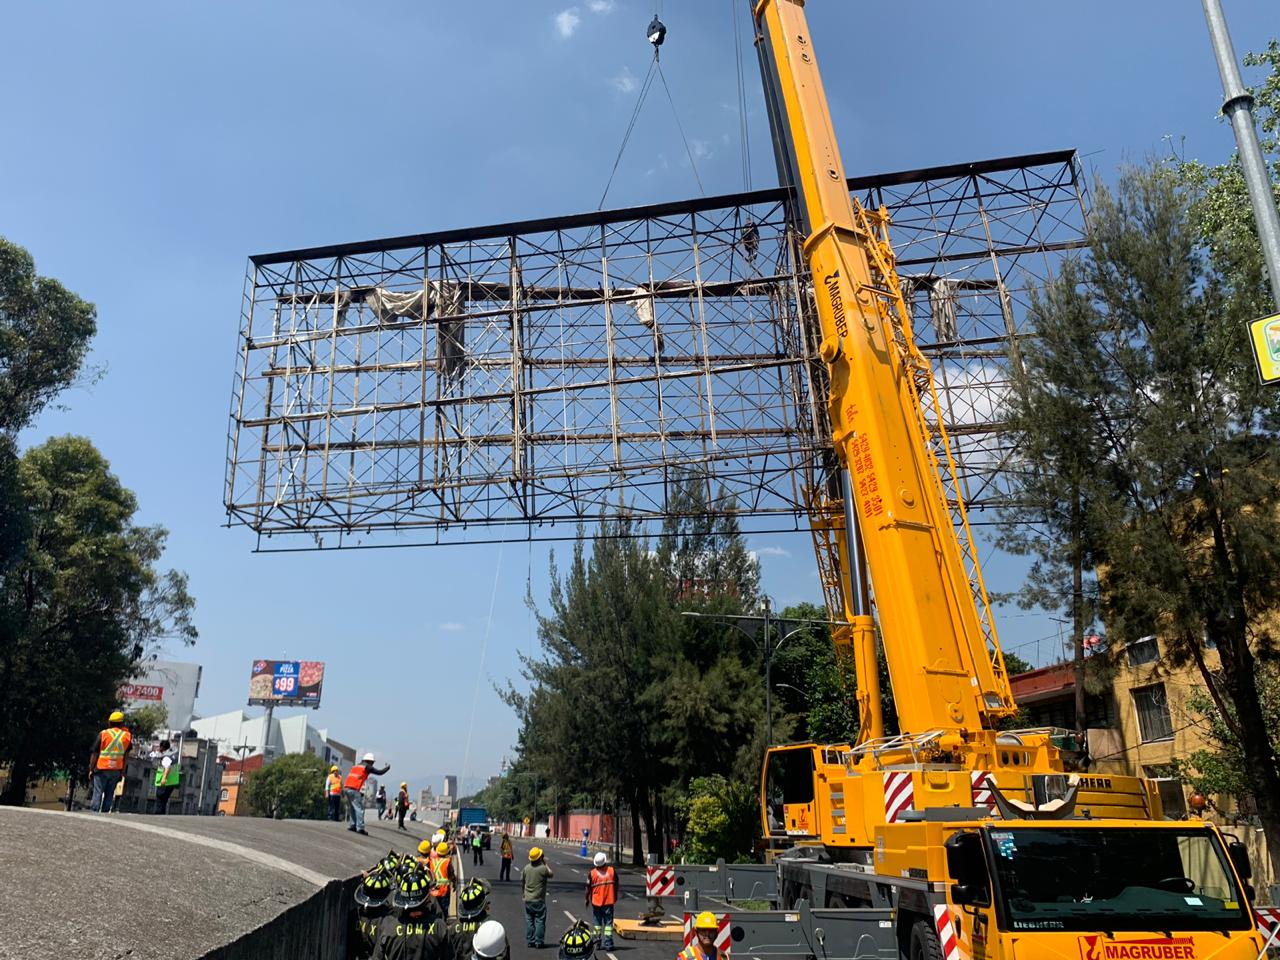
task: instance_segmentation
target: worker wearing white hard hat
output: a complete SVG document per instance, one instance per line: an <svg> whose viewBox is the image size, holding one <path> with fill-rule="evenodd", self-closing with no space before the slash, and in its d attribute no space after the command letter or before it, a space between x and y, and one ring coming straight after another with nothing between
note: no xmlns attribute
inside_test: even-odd
<svg viewBox="0 0 1280 960"><path fill-rule="evenodd" d="M596 941L607 951L614 950L613 931L614 910L618 897L618 879L615 869L609 864L607 854L601 851L595 854L586 889L586 905L591 908L593 915L593 925L592 932Z"/></svg>
<svg viewBox="0 0 1280 960"><path fill-rule="evenodd" d="M370 775L379 776L389 771L391 765L387 764L381 768L376 767L374 753L364 753L360 763L352 767L344 782L344 794L348 803L348 830L367 836L364 821L364 802L363 789L366 781Z"/></svg>
<svg viewBox="0 0 1280 960"><path fill-rule="evenodd" d="M504 927L501 923L495 920L486 920L478 929L472 938L471 953L472 960L509 960L510 950Z"/></svg>

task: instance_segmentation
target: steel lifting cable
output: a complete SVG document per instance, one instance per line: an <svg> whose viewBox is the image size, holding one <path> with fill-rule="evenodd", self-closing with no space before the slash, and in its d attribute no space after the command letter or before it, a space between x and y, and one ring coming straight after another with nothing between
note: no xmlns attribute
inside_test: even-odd
<svg viewBox="0 0 1280 960"><path fill-rule="evenodd" d="M663 87L672 110L673 116L685 147L688 158L701 195L705 196L705 190L697 170L695 159L679 117L675 104L660 64L655 58L658 75L662 82Z"/></svg>
<svg viewBox="0 0 1280 960"><path fill-rule="evenodd" d="M740 0L729 0L732 14L733 32L740 128L741 156L744 190L750 192L752 188L752 176L749 145L749 130L741 29L739 15Z"/></svg>
<svg viewBox="0 0 1280 960"><path fill-rule="evenodd" d="M473 692L473 700L464 753L463 774L464 780L470 775L469 759L478 703L481 682L483 678L488 643L492 627L501 570L503 553L506 540L499 542L499 550L492 589L488 616L484 631L476 680Z"/></svg>
<svg viewBox="0 0 1280 960"><path fill-rule="evenodd" d="M638 99L623 137L621 145L597 209L602 210L613 181L637 122L642 108L652 85L654 75L658 65L657 55L651 63L649 70L642 85Z"/></svg>

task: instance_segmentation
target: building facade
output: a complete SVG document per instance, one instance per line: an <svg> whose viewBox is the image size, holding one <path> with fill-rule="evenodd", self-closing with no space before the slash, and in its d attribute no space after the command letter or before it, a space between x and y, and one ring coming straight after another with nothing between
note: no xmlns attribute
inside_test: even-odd
<svg viewBox="0 0 1280 960"><path fill-rule="evenodd" d="M167 661L152 661L138 677L121 686L119 694L123 709L128 712L144 707L161 704L166 708L167 718L164 725L173 730L186 730L192 720L203 669L199 664Z"/></svg>

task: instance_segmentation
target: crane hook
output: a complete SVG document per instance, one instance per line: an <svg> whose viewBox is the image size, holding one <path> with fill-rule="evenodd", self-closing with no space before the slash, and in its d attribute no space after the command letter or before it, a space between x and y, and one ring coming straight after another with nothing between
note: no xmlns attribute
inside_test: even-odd
<svg viewBox="0 0 1280 960"><path fill-rule="evenodd" d="M646 33L648 41L654 46L656 59L659 54L659 49L662 45L666 37L667 29L656 13L647 29Z"/></svg>

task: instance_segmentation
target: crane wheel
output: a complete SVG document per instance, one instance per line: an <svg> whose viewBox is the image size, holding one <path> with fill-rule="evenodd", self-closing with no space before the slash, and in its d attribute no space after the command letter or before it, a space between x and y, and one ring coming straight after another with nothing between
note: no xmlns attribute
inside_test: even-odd
<svg viewBox="0 0 1280 960"><path fill-rule="evenodd" d="M903 960L944 960L943 954L936 930L927 919L921 918L914 921L907 938L907 951L903 956Z"/></svg>

